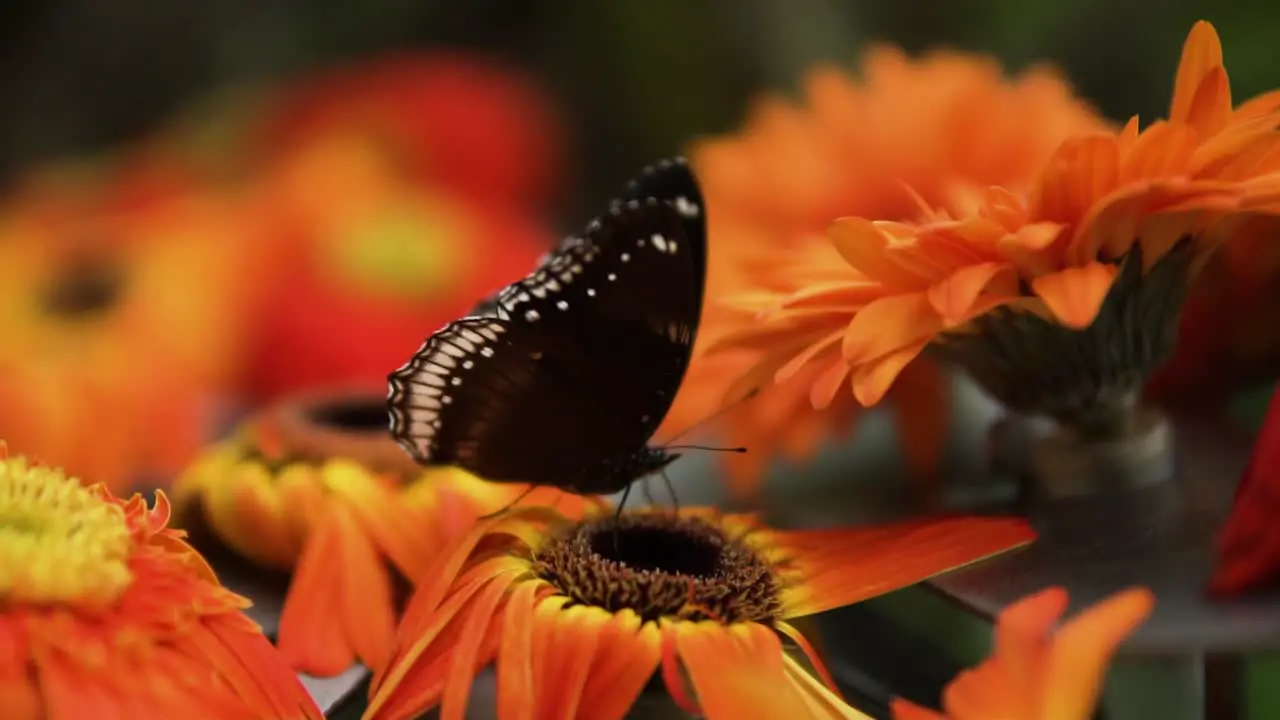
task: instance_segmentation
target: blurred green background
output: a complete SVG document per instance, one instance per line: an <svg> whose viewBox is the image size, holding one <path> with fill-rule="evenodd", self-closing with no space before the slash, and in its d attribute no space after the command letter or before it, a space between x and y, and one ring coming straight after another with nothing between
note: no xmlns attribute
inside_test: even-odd
<svg viewBox="0 0 1280 720"><path fill-rule="evenodd" d="M1113 118L1163 115L1182 40L1196 18L1212 20L1223 38L1233 87L1241 98L1274 85L1272 51L1280 7L1254 0L1231 3L1127 0L1030 3L1005 0L854 2L843 0L650 0L646 2L590 2L586 0L323 0L243 0L148 4L119 0L48 0L34 3L6 3L0 11L0 177L8 177L30 162L109 145L144 133L175 110L230 82L284 77L393 48L462 47L489 53L537 76L560 106L570 137L574 191L563 198L564 211L576 218L601 200L637 166L680 147L689 137L734 128L752 94L764 88L788 89L802 70L818 59L852 62L867 41L890 41L912 51L941 46L993 53L1013 70L1043 59L1063 67L1081 94Z"/></svg>

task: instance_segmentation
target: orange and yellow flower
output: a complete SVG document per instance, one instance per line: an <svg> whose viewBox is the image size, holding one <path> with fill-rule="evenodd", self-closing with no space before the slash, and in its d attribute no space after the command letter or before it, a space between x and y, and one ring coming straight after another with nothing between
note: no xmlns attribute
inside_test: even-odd
<svg viewBox="0 0 1280 720"><path fill-rule="evenodd" d="M372 668L382 667L389 658L399 605L396 582L418 579L447 544L466 533L479 516L499 510L519 497L526 487L487 483L456 469L419 470L384 432L319 430L304 435L289 429L295 420L291 403L280 403L241 427L235 437L209 448L174 485L175 505L185 523L201 520L225 546L260 566L292 572L280 622L277 645L292 667L317 677L338 675L358 661ZM559 498L555 491L538 490L530 498ZM375 407L386 424L380 396Z"/></svg>
<svg viewBox="0 0 1280 720"><path fill-rule="evenodd" d="M243 217L217 199L187 193L183 197L137 203L131 210L119 205L88 216L14 204L0 211L0 333L0 431L17 451L38 456L119 490L141 480L171 476L190 460L208 434L213 399L228 388L237 371L248 292L237 292L237 281L245 280L246 256L237 241L246 236Z"/></svg>
<svg viewBox="0 0 1280 720"><path fill-rule="evenodd" d="M205 561L185 542L183 533L166 528L171 507L161 491L150 508L139 494L126 501L115 498L103 485L87 487L58 469L37 465L20 456L11 456L0 447L0 589L0 645L0 706L11 720L69 720L86 717L202 717L223 720L276 719L319 720L323 717L294 674L272 648L260 629L242 611L250 602L222 587Z"/></svg>
<svg viewBox="0 0 1280 720"><path fill-rule="evenodd" d="M1002 306L1032 314L1069 329L1087 328L1094 320L1128 251L1139 247L1146 271L1184 238L1191 238L1196 259L1202 259L1222 242L1248 231L1250 220L1276 210L1280 176L1280 92L1269 93L1233 108L1220 42L1211 25L1202 21L1191 30L1179 67L1169 119L1140 130L1136 116L1121 131L1085 133L1063 141L1030 185L991 186L976 194L953 198L934 211L922 200L919 220L902 222L850 217L836 222L828 232L834 267L788 277L797 290L751 300L757 324L725 345L762 344L770 348L753 373L783 381L807 368L817 367L810 389L814 406L827 406L847 384L864 406L878 402L904 368L938 337L965 332L970 322Z"/></svg>
<svg viewBox="0 0 1280 720"><path fill-rule="evenodd" d="M459 52L396 52L327 71L280 90L248 130L247 156L251 163L263 158L272 163L319 141L338 139L358 143L376 156L387 170L414 184L443 188L487 208L524 212L544 210L557 191L563 165L559 120L547 98L529 77L482 56Z"/></svg>
<svg viewBox="0 0 1280 720"><path fill-rule="evenodd" d="M524 274L553 242L549 228L527 216L465 198L442 186L429 186L399 178L376 152L358 137L338 134L316 137L263 172L253 189L253 205L272 233L267 262L275 273L253 330L247 387L256 400L271 400L292 393L350 383L383 388L387 371L417 350L425 334L466 313L476 301ZM342 328L344 342L334 342L334 328Z"/></svg>
<svg viewBox="0 0 1280 720"><path fill-rule="evenodd" d="M1119 592L1086 609L1055 630L1067 606L1067 592L1061 588L1050 588L1022 599L1002 611L997 621L993 655L978 666L962 673L944 690L942 714L897 699L892 706L894 720L1089 720L1094 716L1109 664L1117 649L1148 617L1156 600L1147 588L1131 588Z"/></svg>
<svg viewBox="0 0 1280 720"><path fill-rule="evenodd" d="M712 719L753 717L747 698L733 690L745 678L776 691L789 716L800 717L839 698L807 640L787 621L879 595L1032 541L1034 533L1023 520L1011 518L953 518L875 527L803 532L771 531L749 516L723 515L714 510L557 512L549 508L523 506L481 523L421 578L400 625L391 664L373 678L367 720L404 720L439 705L444 719L464 718L475 672L492 663L496 665L498 714L502 717L622 718L656 673L673 699L691 712ZM801 661L784 652L784 639L800 650Z"/></svg>
<svg viewBox="0 0 1280 720"><path fill-rule="evenodd" d="M851 214L913 222L921 211L908 186L931 204L958 202L988 185L1027 186L1060 142L1073 134L1106 129L1106 123L1073 93L1054 71L1039 67L1007 80L997 62L981 56L942 52L911 60L896 48L877 46L863 56L860 81L837 67L820 67L806 75L800 104L769 96L758 104L739 133L696 142L689 152L706 196L711 254L707 296L697 357L662 433L672 434L709 418L726 397L735 399L749 389L740 379L772 345L743 343L728 352L708 353L708 349L754 324L754 307L723 302L737 293L784 294L804 289L791 279L800 276L813 291L828 283L844 283L851 274L822 235L834 219ZM811 364L731 410L714 423L733 443L749 446L750 453L725 455L731 490L740 496L755 493L763 465L779 453L797 459L807 457L824 437L839 433L856 420L859 408L851 397L842 396L823 413L813 413L808 391L823 369ZM906 457L918 474L929 474L936 466L945 433L947 384L935 365L920 362L907 369L891 393ZM824 322L820 314L809 314L794 321L810 326Z"/></svg>

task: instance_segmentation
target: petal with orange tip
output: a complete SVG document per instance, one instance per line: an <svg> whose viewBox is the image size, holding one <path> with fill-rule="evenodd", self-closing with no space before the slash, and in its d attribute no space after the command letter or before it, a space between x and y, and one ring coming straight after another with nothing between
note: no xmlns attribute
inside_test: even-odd
<svg viewBox="0 0 1280 720"><path fill-rule="evenodd" d="M877 404L884 396L903 370L927 347L928 341L921 341L859 366L852 374L851 383L853 394L860 404L867 407Z"/></svg>
<svg viewBox="0 0 1280 720"><path fill-rule="evenodd" d="M1036 532L1022 519L993 517L932 519L886 525L806 532L802 537L790 534L782 542L794 546L794 562L807 577L806 583L783 591L783 615L788 618L814 614L881 595L920 582L933 576L1026 544L1036 539Z"/></svg>
<svg viewBox="0 0 1280 720"><path fill-rule="evenodd" d="M597 624L593 631L597 639L594 667L582 690L578 717L582 720L614 720L624 717L632 707L658 666L661 655L661 634L653 623L644 623L633 611L612 614L600 612L586 620Z"/></svg>
<svg viewBox="0 0 1280 720"><path fill-rule="evenodd" d="M1197 94L1205 77L1215 69L1224 67L1223 54L1220 38L1211 23L1201 20L1195 23L1184 44L1175 79L1174 93L1169 116L1172 121L1189 122Z"/></svg>
<svg viewBox="0 0 1280 720"><path fill-rule="evenodd" d="M933 285L929 290L927 296L930 304L948 327L953 327L969 320L972 316L992 309L992 303L979 303L982 293L992 293L996 302L1017 296L1018 280L1011 265L1001 262L988 262L961 268L942 281Z"/></svg>
<svg viewBox="0 0 1280 720"><path fill-rule="evenodd" d="M1058 267L1060 260L1051 254L1051 249L1063 234L1065 225L1051 222L1030 223L1011 234L1004 235L998 242L997 248L1001 256L1014 265L1020 275L1030 277L1046 273Z"/></svg>
<svg viewBox="0 0 1280 720"><path fill-rule="evenodd" d="M769 627L754 623L745 623L726 626L714 621L705 621L696 623L673 623L677 652L697 696L697 702L704 716L710 720L728 720L756 716L757 709L750 702L750 697L738 692L739 684L721 682L722 676L728 675L757 686L770 688L777 696L772 704L787 711L781 717L803 717L805 705L787 678L780 639Z"/></svg>
<svg viewBox="0 0 1280 720"><path fill-rule="evenodd" d="M1088 135L1069 139L1062 144L1047 164L1032 194L1031 214L1044 221L1071 222L1084 215L1095 202L1116 188L1121 177L1119 149L1116 137L1112 135Z"/></svg>
<svg viewBox="0 0 1280 720"><path fill-rule="evenodd" d="M343 554L343 542L341 524L331 514L327 517L317 517L311 535L297 563L280 619L278 647L291 666L315 677L329 677L342 673L355 662L356 653L349 643L344 626L337 620L342 616L344 595L341 564L333 560Z"/></svg>
<svg viewBox="0 0 1280 720"><path fill-rule="evenodd" d="M1187 115L1186 120L1197 132L1201 138L1207 138L1219 132L1226 127L1232 116L1231 92L1229 82L1225 68L1220 66L1211 69L1204 77L1197 88Z"/></svg>
<svg viewBox="0 0 1280 720"><path fill-rule="evenodd" d="M812 406L819 410L827 408L833 401L851 370L847 362L842 358L837 357L829 361L828 365L818 376L814 381L810 389L810 401Z"/></svg>
<svg viewBox="0 0 1280 720"><path fill-rule="evenodd" d="M1054 716L1064 718L1087 717L1093 710L1102 689L1106 671L1112 657L1124 639L1135 631L1151 613L1155 600L1151 590L1136 586L1116 594L1078 614L1057 632L1048 658L1044 707L1053 709Z"/></svg>
<svg viewBox="0 0 1280 720"><path fill-rule="evenodd" d="M851 318L846 329L842 346L842 356L852 364L868 361L883 357L933 336L943 329L943 320L934 309L927 292L915 292L907 294L886 296L869 304Z"/></svg>
<svg viewBox="0 0 1280 720"><path fill-rule="evenodd" d="M1050 312L1064 326L1075 329L1084 329L1093 323L1111 287L1118 268L1113 264L1094 261L1079 267L1072 267L1035 278L1031 284L1033 292L1043 301Z"/></svg>
<svg viewBox="0 0 1280 720"><path fill-rule="evenodd" d="M827 236L842 258L854 269L871 279L896 288L911 288L919 286L923 280L916 273L896 262L891 248L895 244L891 237L874 223L863 218L847 217L836 220L828 229Z"/></svg>

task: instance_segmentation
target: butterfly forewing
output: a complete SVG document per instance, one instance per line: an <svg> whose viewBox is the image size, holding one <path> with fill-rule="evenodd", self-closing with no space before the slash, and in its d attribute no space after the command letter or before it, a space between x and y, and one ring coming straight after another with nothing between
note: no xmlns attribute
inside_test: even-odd
<svg viewBox="0 0 1280 720"><path fill-rule="evenodd" d="M422 464L457 465L489 480L553 485L583 492L614 492L631 480L614 472L643 449L670 407L688 365L699 318L705 269L705 241L700 192L683 162L669 163L647 172L582 235L568 238L528 276L480 304L473 316L452 323L431 337L410 362L390 376L392 433Z"/></svg>

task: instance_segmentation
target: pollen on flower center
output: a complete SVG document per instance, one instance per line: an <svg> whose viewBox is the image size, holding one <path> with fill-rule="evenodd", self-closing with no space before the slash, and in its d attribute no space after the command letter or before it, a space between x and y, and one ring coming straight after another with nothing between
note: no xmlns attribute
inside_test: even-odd
<svg viewBox="0 0 1280 720"><path fill-rule="evenodd" d="M119 596L128 586L132 578L128 565L132 537L121 508L105 502L58 469L29 465L24 457L0 459L0 601L41 604L107 602Z"/></svg>
<svg viewBox="0 0 1280 720"><path fill-rule="evenodd" d="M615 525L613 516L593 519L568 526L545 541L535 553L535 573L573 600L615 612L629 608L648 621L671 617L693 620L711 619L725 623L749 621L767 622L777 617L780 607L778 583L771 565L743 541L729 536L719 527L703 519L658 512L640 512L623 514Z"/></svg>

